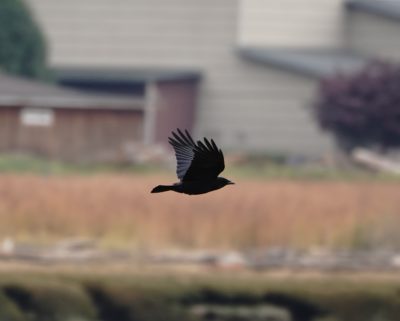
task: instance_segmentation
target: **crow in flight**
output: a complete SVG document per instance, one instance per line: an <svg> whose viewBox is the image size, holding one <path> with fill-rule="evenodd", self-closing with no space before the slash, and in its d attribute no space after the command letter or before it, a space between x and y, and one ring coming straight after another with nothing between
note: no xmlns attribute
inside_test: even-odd
<svg viewBox="0 0 400 321"><path fill-rule="evenodd" d="M186 129L184 134L179 128L176 133L172 132L173 137L169 137L169 143L174 148L177 161L177 167L176 172L180 182L170 185L157 185L150 193L156 193L168 191L172 191L192 195L205 193L222 188L226 185L234 183L225 178L217 176L225 169L223 152L217 146L213 140L210 141L204 138L204 143L200 141L195 142Z"/></svg>

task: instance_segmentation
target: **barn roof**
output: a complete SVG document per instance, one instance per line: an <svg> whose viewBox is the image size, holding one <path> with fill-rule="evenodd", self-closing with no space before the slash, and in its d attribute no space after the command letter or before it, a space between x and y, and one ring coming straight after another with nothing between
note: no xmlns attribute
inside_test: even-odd
<svg viewBox="0 0 400 321"><path fill-rule="evenodd" d="M124 83L135 82L145 83L150 82L181 81L199 80L202 74L196 70L188 70L177 68L178 69L155 68L132 68L110 67L76 67L70 66L68 67L59 67L53 69L55 74L58 79L63 80L78 79L82 81L111 82L120 82Z"/></svg>
<svg viewBox="0 0 400 321"><path fill-rule="evenodd" d="M333 49L286 49L266 48L242 48L238 51L242 57L251 61L267 64L299 73L305 75L313 77L325 77L338 72L350 72L355 71L361 68L367 63L369 59L363 56L343 50Z"/></svg>
<svg viewBox="0 0 400 321"><path fill-rule="evenodd" d="M99 95L89 94L76 90L64 88L56 85L8 75L0 73L0 106L26 106L37 107L91 109L142 110L144 105L142 99L137 99L130 97L119 95Z"/></svg>
<svg viewBox="0 0 400 321"><path fill-rule="evenodd" d="M400 4L398 0L346 0L346 7L351 10L357 10L366 12L397 20L400 20Z"/></svg>

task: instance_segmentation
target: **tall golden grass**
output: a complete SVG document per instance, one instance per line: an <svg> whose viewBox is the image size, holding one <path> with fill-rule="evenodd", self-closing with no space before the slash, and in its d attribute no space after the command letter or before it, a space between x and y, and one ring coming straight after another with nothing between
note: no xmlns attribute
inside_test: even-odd
<svg viewBox="0 0 400 321"><path fill-rule="evenodd" d="M263 181L245 180L216 192L198 196L188 196L174 193L150 194L151 187L162 182L168 182L170 178L155 176L108 174L98 174L90 176L52 176L1 174L0 179L0 238L8 236L22 241L41 242L76 236L91 237L101 240L105 245L130 247L138 249L154 249L175 247L186 248L254 248L274 245L304 248L316 245L330 247L395 246L400 245L400 234L398 228L400 221L400 184L395 182L376 182L290 181L275 180Z"/></svg>

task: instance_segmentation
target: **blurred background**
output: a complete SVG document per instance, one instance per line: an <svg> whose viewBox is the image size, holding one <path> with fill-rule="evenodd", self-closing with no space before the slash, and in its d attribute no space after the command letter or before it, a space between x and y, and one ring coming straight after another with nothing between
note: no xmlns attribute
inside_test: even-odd
<svg viewBox="0 0 400 321"><path fill-rule="evenodd" d="M0 319L7 321L88 321L262 320L277 321L398 321L400 313L400 37L400 0L163 0L0 0ZM167 141L172 129L188 129L195 139L213 138L225 153L225 175L237 184L212 193L192 197L175 193L149 194L154 185L176 182L174 153Z"/></svg>

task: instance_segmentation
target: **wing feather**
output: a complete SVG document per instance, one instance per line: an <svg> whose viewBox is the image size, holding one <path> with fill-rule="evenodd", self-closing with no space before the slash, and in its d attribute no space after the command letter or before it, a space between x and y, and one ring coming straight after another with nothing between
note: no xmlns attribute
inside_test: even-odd
<svg viewBox="0 0 400 321"><path fill-rule="evenodd" d="M211 142L215 150L219 150L216 144L212 138L211 141Z"/></svg>
<svg viewBox="0 0 400 321"><path fill-rule="evenodd" d="M214 148L213 147L207 139L207 138L204 137L204 141L206 145L209 150L214 150Z"/></svg>
<svg viewBox="0 0 400 321"><path fill-rule="evenodd" d="M217 146L213 139L209 140L204 137L204 142L200 141L195 142L186 129L183 133L179 128L176 132L172 131L172 137L169 137L169 143L174 149L177 161L177 167L176 172L179 179L183 181L206 180L216 178L224 169L224 157L222 151Z"/></svg>

